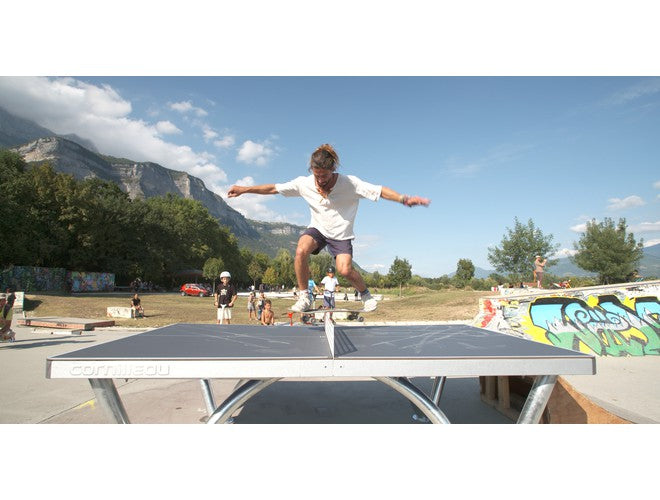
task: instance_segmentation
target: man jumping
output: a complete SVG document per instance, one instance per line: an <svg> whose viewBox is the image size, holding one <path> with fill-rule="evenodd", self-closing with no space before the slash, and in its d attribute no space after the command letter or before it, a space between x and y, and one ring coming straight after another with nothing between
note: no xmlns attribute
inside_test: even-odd
<svg viewBox="0 0 660 500"><path fill-rule="evenodd" d="M339 164L338 155L330 144L323 144L311 155L309 171L312 175L298 177L285 183L250 186L232 186L228 192L228 197L233 198L246 193L264 195L281 194L287 197L300 196L309 204L311 215L311 222L298 241L294 263L299 289L305 290L310 275L309 256L318 254L325 246L335 259L337 271L344 277L360 292L365 311L374 311L377 307L377 302L370 294L361 276L352 266L353 246L353 226L360 198L365 198L376 201L380 198L398 202L410 207L417 205L429 206L430 200L416 196L402 195L387 187L368 183L355 176L338 174L336 170ZM301 293L292 310L298 312L310 310L311 303L306 293Z"/></svg>

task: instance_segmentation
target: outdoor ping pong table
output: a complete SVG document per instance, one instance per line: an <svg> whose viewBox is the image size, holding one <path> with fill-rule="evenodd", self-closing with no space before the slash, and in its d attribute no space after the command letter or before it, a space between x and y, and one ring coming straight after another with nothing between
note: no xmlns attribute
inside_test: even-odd
<svg viewBox="0 0 660 500"><path fill-rule="evenodd" d="M596 374L595 356L465 325L379 326L339 326L326 319L325 326L269 326L190 324L175 324L49 358L47 364L47 378L87 378L98 401L116 423L129 423L125 409L112 379L199 379L209 417L207 423L224 423L254 395L280 379L311 379L335 380L372 378L381 381L407 398L433 423L450 423L438 405L446 377L509 376L534 376L535 380L517 423L538 423L559 375ZM238 379L243 382L217 407L211 389L211 379ZM433 388L428 395L411 383L413 376L434 378Z"/></svg>

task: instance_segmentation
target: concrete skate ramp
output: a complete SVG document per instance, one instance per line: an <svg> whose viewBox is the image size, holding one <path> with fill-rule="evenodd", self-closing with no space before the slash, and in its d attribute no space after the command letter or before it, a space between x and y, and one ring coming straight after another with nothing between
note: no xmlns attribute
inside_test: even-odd
<svg viewBox="0 0 660 500"><path fill-rule="evenodd" d="M503 289L499 295L481 299L479 312L471 325L503 333L507 333L556 346L601 356L635 356L660 355L660 304L657 296L660 291L660 280L604 286L557 290L521 289Z"/></svg>

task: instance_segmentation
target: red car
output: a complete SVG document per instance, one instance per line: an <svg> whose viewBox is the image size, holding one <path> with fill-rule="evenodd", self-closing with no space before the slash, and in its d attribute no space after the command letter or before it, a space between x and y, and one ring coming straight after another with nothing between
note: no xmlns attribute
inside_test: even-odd
<svg viewBox="0 0 660 500"><path fill-rule="evenodd" d="M199 284L191 283L187 283L182 285L180 289L181 295L184 296L190 295L193 296L206 297L211 295L211 292L203 286Z"/></svg>

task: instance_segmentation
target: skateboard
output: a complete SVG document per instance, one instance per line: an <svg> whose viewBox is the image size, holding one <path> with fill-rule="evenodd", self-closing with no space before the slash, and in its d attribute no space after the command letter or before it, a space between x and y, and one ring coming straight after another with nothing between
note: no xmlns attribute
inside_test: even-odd
<svg viewBox="0 0 660 500"><path fill-rule="evenodd" d="M290 323L293 324L293 314L302 314L302 323L315 325L315 324L324 322L326 317L330 317L329 314L334 313L348 313L347 320L356 320L360 322L364 322L364 318L359 314L361 313L368 312L363 309L357 309L335 308L331 309L315 308L302 312L302 313L295 311L289 309L287 314L290 319ZM323 314L323 319L317 319L316 314Z"/></svg>

